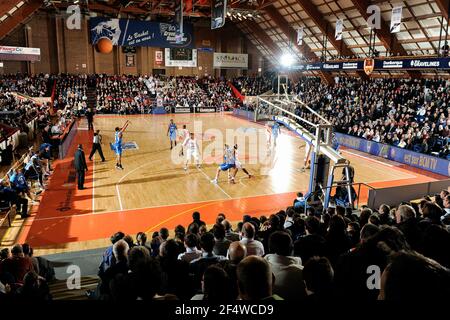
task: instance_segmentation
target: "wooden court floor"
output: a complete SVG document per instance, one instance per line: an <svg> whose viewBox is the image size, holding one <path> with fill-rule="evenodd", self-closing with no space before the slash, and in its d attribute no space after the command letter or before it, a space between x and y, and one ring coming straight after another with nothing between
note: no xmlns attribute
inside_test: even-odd
<svg viewBox="0 0 450 320"><path fill-rule="evenodd" d="M33 207L33 216L16 228L16 242L27 242L38 248L61 250L83 249L107 244L107 237L119 230L129 234L135 234L140 231L149 232L155 231L164 226L172 229L179 224L186 226L190 222L192 211L199 211L206 223L213 224L218 212L224 212L230 221L242 220L242 214L267 215L291 205L296 193L307 189L310 172L300 172L304 155L304 142L287 131L283 131L276 148L270 153L263 149L265 138L263 126L226 114L179 114L177 115L97 116L95 120L95 128L100 129L103 137L103 149L107 162L101 163L97 154L92 162L88 162L89 168L86 178L85 190L76 190L75 173L72 164L72 157L78 143L83 144L87 156L91 148L92 132L86 130L86 123L82 120L68 157L55 163L55 171L38 207ZM394 162L370 156L351 150L342 150L343 155L349 159L355 169L355 181L367 183L375 187L407 184L434 180L436 177L406 169ZM168 122L172 117L180 130L184 123L190 131L197 131L196 137L201 143L204 159L200 170L191 165L185 172L178 149L171 151L167 131ZM211 183L222 157L220 151L224 142L231 144L240 141L239 159L254 176L250 179L242 172L238 172L236 184L229 184L225 174L221 174L218 186ZM123 171L115 169L115 156L109 145L113 140L115 127L121 127L126 120L132 121L122 139L124 143L134 143L136 149L125 149L123 156ZM237 140L246 135L256 136L260 139ZM216 152L211 152L213 145L217 147Z"/></svg>

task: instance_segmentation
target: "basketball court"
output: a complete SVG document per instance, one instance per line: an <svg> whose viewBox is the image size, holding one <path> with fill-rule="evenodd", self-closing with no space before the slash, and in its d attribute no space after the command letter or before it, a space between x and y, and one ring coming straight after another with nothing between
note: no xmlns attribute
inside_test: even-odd
<svg viewBox="0 0 450 320"><path fill-rule="evenodd" d="M75 174L72 161L76 146L80 143L85 146L86 158L89 154L93 132L88 130L82 119L67 158L54 162L55 171L43 196L39 208L34 207L33 216L20 225L13 225L2 238L5 244L14 236L19 243L27 242L40 251L48 253L95 248L107 245L110 235L120 230L133 235L140 231L151 233L165 227L172 229L179 224L186 226L191 220L192 212L199 211L203 220L208 224L213 224L218 213L223 212L230 221L241 221L243 212L252 215L269 215L290 206L299 191L307 192L310 171L301 172L305 142L284 128L274 152L258 155L250 152L252 141L246 139L245 150L241 144L240 160L254 176L250 179L240 170L237 175L235 185L227 181L226 173L222 173L217 186L211 183L222 157L220 154L204 155L213 142L221 143L220 136L225 137L227 128L237 135L264 132L264 126L227 114L175 114L164 115L111 116L101 115L95 117L95 127L103 135L103 151L107 160L103 164L96 155L93 162L88 162L89 169L86 177L85 190L77 190ZM353 150L341 149L342 153L356 169L355 182L366 183L361 188L360 205L367 200L367 190L371 187L384 187L432 181L443 177L419 171L385 159L367 155ZM199 170L193 164L185 172L178 148L171 152L167 129L170 118L174 120L180 130L184 123L191 132L195 126L202 126L196 139L201 139L205 162ZM122 126L126 120L132 121L124 135L123 171L115 168L115 156L110 146L114 139L114 128Z"/></svg>

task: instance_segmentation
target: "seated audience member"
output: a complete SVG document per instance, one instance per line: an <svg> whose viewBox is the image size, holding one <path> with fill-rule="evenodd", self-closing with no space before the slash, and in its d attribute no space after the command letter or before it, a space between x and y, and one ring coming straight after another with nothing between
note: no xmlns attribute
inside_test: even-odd
<svg viewBox="0 0 450 320"><path fill-rule="evenodd" d="M443 199L443 204L445 213L441 217L441 221L446 225L450 225L450 195L446 195Z"/></svg>
<svg viewBox="0 0 450 320"><path fill-rule="evenodd" d="M181 225L177 225L174 231L175 234L174 239L176 242L177 243L179 252L181 253L186 251L184 244L185 236L186 236L186 232L185 228Z"/></svg>
<svg viewBox="0 0 450 320"><path fill-rule="evenodd" d="M237 268L237 273L239 296L242 300L253 301L263 301L284 300L272 292L273 284L273 277L270 265L264 258L256 256L248 256L240 262Z"/></svg>
<svg viewBox="0 0 450 320"><path fill-rule="evenodd" d="M215 241L214 250L214 254L219 255L226 256L228 249L229 246L231 242L225 238L225 227L221 224L217 224L213 226L212 232L214 236Z"/></svg>
<svg viewBox="0 0 450 320"><path fill-rule="evenodd" d="M32 261L29 257L25 257L23 251L22 247L19 243L13 246L11 253L11 257L6 259L1 262L0 268L0 274L8 274L12 276L15 283L23 283L25 274L31 271L34 271Z"/></svg>
<svg viewBox="0 0 450 320"><path fill-rule="evenodd" d="M22 243L22 248L24 256L25 257L30 258L33 265L33 271L35 271L39 276L40 274L39 262L37 258L33 256L33 249L29 244L25 243L23 245Z"/></svg>
<svg viewBox="0 0 450 320"><path fill-rule="evenodd" d="M228 260L221 261L221 264L228 275L230 279L231 283L231 289L235 299L237 298L238 294L237 281L236 270L239 263L245 258L247 254L246 247L238 241L236 241L231 243L228 252L227 256Z"/></svg>
<svg viewBox="0 0 450 320"><path fill-rule="evenodd" d="M201 257L202 255L202 251L197 248L199 245L198 235L191 233L185 237L184 244L186 250L178 255L178 259L190 263L191 261Z"/></svg>
<svg viewBox="0 0 450 320"><path fill-rule="evenodd" d="M404 236L400 230L394 227L386 226L377 233L368 239L354 250L341 256L335 268L335 281L337 298L341 297L346 300L351 299L354 301L371 301L376 299L378 295L378 290L374 289L370 289L367 285L368 273L368 268L374 265L378 266L380 270L384 270L389 256L392 253L404 250L409 250L410 248Z"/></svg>
<svg viewBox="0 0 450 320"><path fill-rule="evenodd" d="M264 256L265 253L263 244L259 241L254 239L255 235L255 228L253 224L249 222L247 222L243 224L243 225L241 233L241 238L243 238L239 241L246 247L247 253L248 256L253 255L260 256Z"/></svg>
<svg viewBox="0 0 450 320"><path fill-rule="evenodd" d="M332 264L332 266L336 264L338 259L341 254L348 252L351 247L351 241L346 231L346 226L344 218L340 215L337 214L331 217L330 224L328 232L325 237L326 241L326 246L327 256Z"/></svg>
<svg viewBox="0 0 450 320"><path fill-rule="evenodd" d="M418 220L416 218L416 214L414 210L411 206L407 205L400 205L397 209L396 214L395 212L396 218L396 225L404 235L407 241L411 248L417 251L420 251L421 244L421 240L423 236L422 230L420 229Z"/></svg>
<svg viewBox="0 0 450 320"><path fill-rule="evenodd" d="M8 202L11 204L15 204L16 206L16 211L20 214L23 219L29 217L28 213L28 200L24 197L21 196L20 193L15 190L7 185L6 181L2 179L0 179L0 200L4 202Z"/></svg>
<svg viewBox="0 0 450 320"><path fill-rule="evenodd" d="M112 245L107 248L104 253L102 257L102 260L99 267L99 275L104 272L110 267L116 263L115 258L113 252L113 245L118 241L124 238L125 234L124 233L119 231L113 235L110 238Z"/></svg>
<svg viewBox="0 0 450 320"><path fill-rule="evenodd" d="M389 225L393 225L394 223L393 219L390 214L391 209L388 205L384 204L381 204L378 210L379 217L380 221L380 224Z"/></svg>
<svg viewBox="0 0 450 320"><path fill-rule="evenodd" d="M196 289L200 289L200 283L204 272L208 266L218 263L221 261L226 259L224 256L216 255L213 251L215 243L214 236L212 233L207 232L201 236L200 241L200 246L202 250L202 257L195 259L190 262L190 271L194 277L194 285Z"/></svg>
<svg viewBox="0 0 450 320"><path fill-rule="evenodd" d="M161 239L161 243L162 243L168 240L169 236L169 230L166 228L164 227L160 229L159 234L159 235Z"/></svg>
<svg viewBox="0 0 450 320"><path fill-rule="evenodd" d="M413 251L402 251L393 255L390 262L384 270L381 279L381 290L378 298L381 300L396 301L402 301L410 303L414 301L420 302L424 299L428 301L441 301L450 296L450 270L442 266L435 261Z"/></svg>
<svg viewBox="0 0 450 320"><path fill-rule="evenodd" d="M110 283L110 289L112 300L118 302L135 301L138 299L150 301L154 298L160 286L161 275L160 271L159 264L150 254L147 248L140 246L136 246L129 251L128 258L128 262L129 272L125 274L118 274Z"/></svg>
<svg viewBox="0 0 450 320"><path fill-rule="evenodd" d="M35 303L38 302L48 301L52 299L49 288L44 278L40 277L35 271L30 271L25 274L23 281L23 286L19 287L16 292L17 300L21 302Z"/></svg>
<svg viewBox="0 0 450 320"><path fill-rule="evenodd" d="M335 298L334 285L334 271L329 260L325 257L319 257L315 256L308 260L308 262L304 265L303 274L305 281L308 297L310 299L317 302L322 301L329 301Z"/></svg>
<svg viewBox="0 0 450 320"><path fill-rule="evenodd" d="M232 242L241 240L240 239L239 234L234 232L233 232L231 223L227 220L225 219L221 222L225 229L225 238Z"/></svg>
<svg viewBox="0 0 450 320"><path fill-rule="evenodd" d="M177 296L181 300L188 300L194 293L191 279L189 275L189 263L178 259L179 251L179 247L174 239L169 239L161 244L160 251L159 260L161 271L161 285L158 294L163 295L169 294Z"/></svg>
<svg viewBox="0 0 450 320"><path fill-rule="evenodd" d="M128 266L128 259L129 245L125 240L121 239L113 244L113 252L115 263L99 275L101 280L99 286L99 291L97 294L98 299L106 300L110 298L110 283L117 275L122 274L127 274L129 269Z"/></svg>
<svg viewBox="0 0 450 320"><path fill-rule="evenodd" d="M367 224L361 229L360 234L360 242L363 243L367 242L369 238L370 238L376 234L380 231L380 228L378 226L371 224Z"/></svg>
<svg viewBox="0 0 450 320"><path fill-rule="evenodd" d="M230 280L226 272L220 266L214 265L210 265L205 271L203 275L202 286L202 294L198 294L190 300L201 300L206 301L211 304L217 304L226 302L230 302L235 300L233 296L231 291Z"/></svg>
<svg viewBox="0 0 450 320"><path fill-rule="evenodd" d="M436 261L440 264L445 267L450 268L450 233L444 226L436 224L432 224L424 230L422 242L422 249L421 253L427 257L432 259Z"/></svg>
<svg viewBox="0 0 450 320"><path fill-rule="evenodd" d="M147 237L146 233L142 232L138 232L136 236L136 244L137 246L141 246L146 247L149 251L150 252L152 251L150 246L147 245Z"/></svg>
<svg viewBox="0 0 450 320"><path fill-rule="evenodd" d="M264 258L269 262L275 279L274 283L273 292L286 300L303 300L306 296L306 290L304 284L302 263L300 258L291 256L291 254L293 247L292 240L288 233L281 231L277 231L272 233L269 239L269 253Z"/></svg>
<svg viewBox="0 0 450 320"><path fill-rule="evenodd" d="M301 258L302 262L306 262L313 256L324 256L326 252L326 245L325 238L319 234L320 230L320 220L316 217L308 217L305 223L306 231L306 235L298 239L294 244L294 255Z"/></svg>

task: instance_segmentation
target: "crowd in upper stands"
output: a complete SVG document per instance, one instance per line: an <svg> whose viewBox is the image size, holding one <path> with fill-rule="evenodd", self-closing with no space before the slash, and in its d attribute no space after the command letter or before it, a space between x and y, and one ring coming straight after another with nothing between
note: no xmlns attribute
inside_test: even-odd
<svg viewBox="0 0 450 320"><path fill-rule="evenodd" d="M336 77L334 85L328 85L321 83L319 78L303 78L293 86L293 90L304 102L324 116L335 126L336 131L356 136L377 142L389 144L423 153L438 155L445 158L449 155L450 121L450 83L445 80L415 79L376 79L364 80L357 78ZM297 108L296 113L307 119L314 121L314 115L305 109Z"/></svg>
<svg viewBox="0 0 450 320"><path fill-rule="evenodd" d="M9 92L17 92L33 97L43 97L48 96L49 90L48 81L50 77L48 74L27 75L18 73L16 74L0 75L0 93Z"/></svg>
<svg viewBox="0 0 450 320"><path fill-rule="evenodd" d="M274 80L275 74L269 73L262 76L254 77L249 77L245 76L239 77L232 79L233 85L245 96L254 96L262 94L268 91L272 90L272 81Z"/></svg>
<svg viewBox="0 0 450 320"><path fill-rule="evenodd" d="M120 302L136 300L203 300L213 303L233 302L237 299L256 301L292 300L297 301L368 301L376 299L414 301L422 298L444 300L450 297L450 195L446 189L438 194L394 207L383 204L375 211L363 205L358 212L340 206L332 207L322 211L294 206L269 216L253 217L246 214L234 229L225 214L218 214L214 225L208 227L202 219L199 212L194 212L192 222L186 226L178 225L173 232L163 227L148 239L146 233L140 232L134 238L119 231L111 237L111 245L105 250L98 270L99 282L97 288L87 292L89 298ZM44 259L36 261L28 244L1 250L0 271L0 300L14 299L32 301L51 299L46 280L51 281L54 277L51 264Z"/></svg>

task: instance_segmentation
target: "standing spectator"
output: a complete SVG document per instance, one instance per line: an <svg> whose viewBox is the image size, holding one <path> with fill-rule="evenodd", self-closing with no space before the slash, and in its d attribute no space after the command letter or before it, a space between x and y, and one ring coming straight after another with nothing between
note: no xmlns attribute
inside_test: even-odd
<svg viewBox="0 0 450 320"><path fill-rule="evenodd" d="M74 157L74 165L77 172L77 174L78 190L82 190L84 189L85 173L88 169L85 158L85 156L82 145L80 144L79 144Z"/></svg>

